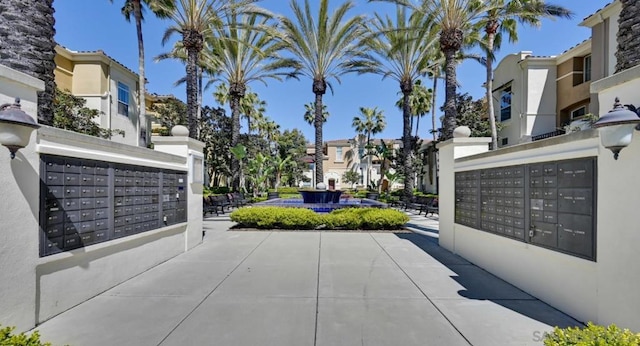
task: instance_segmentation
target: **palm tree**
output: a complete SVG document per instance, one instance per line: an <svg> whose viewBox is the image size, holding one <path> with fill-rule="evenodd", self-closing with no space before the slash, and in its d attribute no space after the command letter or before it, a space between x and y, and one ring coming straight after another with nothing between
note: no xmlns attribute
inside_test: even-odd
<svg viewBox="0 0 640 346"><path fill-rule="evenodd" d="M637 28L640 24L640 17L638 16L637 9L638 4L637 0L620 0L622 7L619 20L618 41L618 46L616 52L617 63L616 66L616 71L617 73L640 64L640 44L637 39Z"/></svg>
<svg viewBox="0 0 640 346"><path fill-rule="evenodd" d="M367 150L366 154L368 158L367 171L367 185L368 187L370 182L371 150L371 135L374 135L383 131L386 126L385 120L383 112L375 108L370 108L360 107L360 115L353 118L352 123L352 127L354 127L358 133L366 136L366 146Z"/></svg>
<svg viewBox="0 0 640 346"><path fill-rule="evenodd" d="M287 48L302 66L301 73L312 79L312 89L315 96L315 175L317 183L323 182L323 136L322 132L323 120L323 97L328 87L333 93L333 88L329 80L334 79L340 83L340 76L352 72L358 71L360 58L366 55L366 49L357 42L365 32L364 27L365 17L362 15L346 18L347 13L356 5L350 0L346 1L337 7L330 16L328 12L329 0L320 0L317 19L312 16L309 0L305 0L304 10L296 0L291 0L290 5L294 15L293 19L281 17L282 30Z"/></svg>
<svg viewBox="0 0 640 346"><path fill-rule="evenodd" d="M418 137L419 123L420 118L422 117L430 111L432 107L432 90L423 86L421 80L416 80L414 84L412 92L410 95L410 111L413 116L411 118L411 128L414 129L414 119L416 119L415 133L415 137ZM403 96L396 102L396 106L402 111L404 97ZM432 128L436 128L434 124Z"/></svg>
<svg viewBox="0 0 640 346"><path fill-rule="evenodd" d="M315 103L311 102L309 103L304 105L305 107L304 120L308 123L313 126L315 119ZM322 121L324 124L327 120L329 115L326 105L323 105L322 114Z"/></svg>
<svg viewBox="0 0 640 346"><path fill-rule="evenodd" d="M232 8L242 12L245 6L257 0L228 1L224 0L178 0L176 5L172 10L161 5L159 10L166 11L175 23L166 30L162 40L163 45L176 33L182 36L181 44L187 52L186 75L187 114L189 126L189 135L192 139L197 137L198 91L198 74L197 67L200 60L200 54L204 46L205 38L212 34L212 26L220 24L220 15L223 11Z"/></svg>
<svg viewBox="0 0 640 346"><path fill-rule="evenodd" d="M368 60L369 72L381 75L385 78L391 78L397 81L403 96L402 105L403 127L403 160L402 164L405 172L404 177L404 198L411 198L413 190L412 158L411 154L412 150L411 121L412 116L410 98L415 81L426 71L434 54L437 41L430 18L419 11L414 11L410 16L408 7L397 6L395 20L388 16L384 18L377 14L371 24L373 33L364 42L371 53Z"/></svg>
<svg viewBox="0 0 640 346"><path fill-rule="evenodd" d="M143 146L147 145L148 138L145 100L146 90L144 45L143 40L142 28L143 14L144 10L143 5L146 5L157 16L161 18L167 18L169 13L175 5L173 0L125 0L124 4L121 11L127 21L130 22L132 13L135 20L138 44L139 66L139 94L138 106L139 105L137 130L138 142ZM112 4L113 0L109 0Z"/></svg>
<svg viewBox="0 0 640 346"><path fill-rule="evenodd" d="M386 126L385 118L383 111L377 109L377 107L373 108L359 107L360 114L354 117L352 121L352 127L354 127L358 133L366 136L366 140L367 146L370 146L371 136L383 131Z"/></svg>
<svg viewBox="0 0 640 346"><path fill-rule="evenodd" d="M39 124L53 125L53 104L55 89L54 73L55 67L54 59L55 53L54 49L56 44L54 38L55 33L53 0L2 0L0 7L0 61L6 66L44 81L45 90L38 93L38 110L37 115Z"/></svg>
<svg viewBox="0 0 640 346"><path fill-rule="evenodd" d="M209 61L211 68L219 72L218 79L224 81L228 86L228 98L232 119L231 146L238 145L240 130L240 115L242 111L242 103L247 91L248 83L259 81L265 84L267 79L282 80L282 77L296 77L298 64L294 59L280 57L279 53L284 47L276 25L267 13L257 13L239 14L234 8L223 11L222 22L214 26L213 34L207 42L207 48L213 58ZM232 172L237 173L237 162L232 160ZM237 179L234 179L233 187L237 189Z"/></svg>
<svg viewBox="0 0 640 346"><path fill-rule="evenodd" d="M198 82L197 108L196 119L201 120L203 92L206 89L203 82L205 76L215 76L216 71L207 68L205 62L205 58L201 53L198 65L196 67L196 71ZM174 46L170 52L162 53L155 57L154 60L156 62L168 59L175 59L186 65L187 61L187 53L186 51L180 42L176 42ZM173 84L176 86L186 83L187 78L185 75Z"/></svg>
<svg viewBox="0 0 640 346"><path fill-rule="evenodd" d="M265 138L271 143L277 140L280 134L280 126L274 121L264 116L256 125L256 127L260 136Z"/></svg>
<svg viewBox="0 0 640 346"><path fill-rule="evenodd" d="M264 118L264 114L266 111L266 101L260 99L255 92L247 92L240 105L241 112L245 117L247 121L247 133L250 134L252 130L257 129L257 124L260 120Z"/></svg>
<svg viewBox="0 0 640 346"><path fill-rule="evenodd" d="M244 115L247 121L248 128L246 133L251 135L251 131L258 129L260 123L264 118L264 114L266 111L266 101L259 99L259 96L248 88L244 98L240 101L240 114ZM229 89L227 85L223 83L220 83L213 94L214 98L219 104L223 105L230 102L230 98Z"/></svg>
<svg viewBox="0 0 640 346"><path fill-rule="evenodd" d="M480 25L484 27L485 35L484 41L486 53L486 96L488 107L488 116L490 123L493 149L498 149L496 122L495 117L492 91L493 87L493 55L499 48L502 40L501 35L503 33L507 35L510 42L517 42L518 38L517 33L517 21L532 26L540 26L542 17L551 18L555 18L559 17L568 18L572 18L572 12L564 7L547 3L543 0L532 0L528 1L520 0L491 0L493 4L489 10L485 12L479 22Z"/></svg>
<svg viewBox="0 0 640 346"><path fill-rule="evenodd" d="M464 37L473 34L474 28L482 14L497 6L493 3L483 0L422 0L422 4L417 6L406 0L381 0L402 4L410 7L415 11L420 12L429 17L439 32L439 45L445 59L444 67L445 71L445 115L443 125L444 140L451 138L456 124L456 106L455 101L457 85L456 67L457 67L459 53L464 46L469 43L469 37ZM423 29L416 26L415 30Z"/></svg>
<svg viewBox="0 0 640 346"><path fill-rule="evenodd" d="M442 62L440 62L440 59L435 59L439 62L434 63L430 68L431 72L429 73L430 77L433 81L433 86L431 90L431 98L432 102L431 107L431 115L432 131L431 129L432 137L434 142L438 139L437 136L438 131L436 125L436 111L437 107L436 103L437 97L437 87L439 79L443 79Z"/></svg>

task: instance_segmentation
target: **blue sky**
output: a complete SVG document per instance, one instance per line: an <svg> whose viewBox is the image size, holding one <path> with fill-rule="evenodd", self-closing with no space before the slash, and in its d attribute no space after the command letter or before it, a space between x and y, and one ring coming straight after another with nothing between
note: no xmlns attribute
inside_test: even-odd
<svg viewBox="0 0 640 346"><path fill-rule="evenodd" d="M54 0L57 42L71 50L84 51L102 50L107 54L134 71L138 70L137 42L134 22L127 23L120 11L124 0L62 0ZM388 126L377 138L400 138L402 133L402 119L400 110L395 107L398 97L399 85L391 80L383 80L378 75L347 75L342 78L342 83L333 82L335 94L327 93L324 99L330 114L323 133L325 140L351 138L356 134L350 122L359 112L359 107L377 107L384 112ZM515 44L505 43L497 55L498 63L505 55L521 51L532 51L534 55L541 56L557 55L590 37L590 29L578 26L583 19L606 5L609 0L555 0L551 2L571 9L575 14L572 20L544 20L540 29L520 26L519 41ZM281 129L300 128L309 142L314 140L314 129L303 120L304 104L314 101L314 95L311 90L311 80L301 76L301 80L268 81L268 87L258 82L249 86L267 103L266 115L280 124ZM159 20L148 13L142 27L145 42L147 91L159 94L172 94L181 99L186 100L184 86L173 87L173 83L185 75L185 66L176 61L153 62L153 58L159 54L170 50L172 45L162 46L161 39L170 22ZM465 62L458 67L459 91L468 93L477 99L484 95L485 68L476 62ZM356 0L356 6L352 14L364 13L371 15L375 12L385 13L394 7L388 4L369 3L364 0ZM262 0L260 5L276 13L290 15L289 0ZM429 115L421 119L419 135L424 138L430 138L431 119ZM204 95L204 105L219 106L211 96L216 87L211 87ZM444 85L438 84L438 104L442 106ZM331 0L333 6L342 0ZM426 85L432 85L432 81L425 81ZM441 115L439 108L436 114Z"/></svg>

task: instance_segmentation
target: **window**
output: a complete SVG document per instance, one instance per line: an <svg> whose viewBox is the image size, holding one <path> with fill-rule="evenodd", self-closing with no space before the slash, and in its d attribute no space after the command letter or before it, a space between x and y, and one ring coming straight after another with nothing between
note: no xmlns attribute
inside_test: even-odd
<svg viewBox="0 0 640 346"><path fill-rule="evenodd" d="M501 145L504 146L508 145L508 138L505 138L501 139Z"/></svg>
<svg viewBox="0 0 640 346"><path fill-rule="evenodd" d="M343 156L342 147L336 147L336 156L335 161L338 162L342 162L343 160Z"/></svg>
<svg viewBox="0 0 640 346"><path fill-rule="evenodd" d="M511 98L512 94L511 90L511 86L509 86L501 91L500 96L500 121L510 120L511 116Z"/></svg>
<svg viewBox="0 0 640 346"><path fill-rule="evenodd" d="M583 74L584 78L584 82L587 82L591 80L591 55L587 55L589 56L584 57L584 69Z"/></svg>
<svg viewBox="0 0 640 346"><path fill-rule="evenodd" d="M118 93L118 114L129 116L129 87L126 85L120 82L117 83Z"/></svg>
<svg viewBox="0 0 640 346"><path fill-rule="evenodd" d="M571 112L571 119L573 120L580 117L584 116L586 113L586 108L587 107L583 106Z"/></svg>

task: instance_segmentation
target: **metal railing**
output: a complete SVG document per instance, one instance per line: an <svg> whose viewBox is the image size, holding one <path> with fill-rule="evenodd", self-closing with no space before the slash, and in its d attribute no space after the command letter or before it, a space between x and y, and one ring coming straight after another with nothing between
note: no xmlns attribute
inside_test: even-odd
<svg viewBox="0 0 640 346"><path fill-rule="evenodd" d="M563 129L558 129L558 130L534 136L532 136L532 141L536 141L553 137L562 135L566 133L567 132Z"/></svg>

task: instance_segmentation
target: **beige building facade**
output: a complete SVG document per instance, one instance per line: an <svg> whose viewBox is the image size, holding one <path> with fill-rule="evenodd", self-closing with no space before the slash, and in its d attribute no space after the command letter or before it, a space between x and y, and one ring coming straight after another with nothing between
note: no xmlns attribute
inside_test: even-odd
<svg viewBox="0 0 640 346"><path fill-rule="evenodd" d="M621 10L620 1L614 1L585 19L579 25L591 28L593 36L557 56L542 57L533 55L529 50L506 56L495 69L493 83L493 97L496 120L503 123L505 127L499 134L499 146L506 146L544 139L578 129L584 129L589 126L586 115L591 114L598 116L600 107L597 94L591 91L591 83L610 76L615 73L618 23Z"/></svg>
<svg viewBox="0 0 640 346"><path fill-rule="evenodd" d="M382 177L381 173L381 159L374 155L366 156L365 153L366 140L357 136L352 139L347 139L329 140L324 143L323 175L324 179L323 183L330 189L334 189L338 190L355 188L360 189L367 188L370 182L378 183ZM360 182L353 184L346 183L343 179L343 174L348 171L356 171L360 176ZM309 169L305 174L309 179L308 187L318 185L314 180L314 167L312 162ZM401 142L398 140L384 139L385 144L389 145L395 150L399 150ZM307 144L307 153L310 157L314 157L315 149L313 144ZM371 144L375 146L380 144L380 140L371 139ZM402 185L389 186L391 190L400 188Z"/></svg>
<svg viewBox="0 0 640 346"><path fill-rule="evenodd" d="M145 146L149 143L149 135L150 123L146 116L143 120L139 115L138 96L138 75L100 50L84 52L73 51L58 45L55 58L56 68L54 72L57 87L87 101L86 106L101 111L100 118L96 120L102 128L113 130L123 130L125 135L114 135L110 140L130 145Z"/></svg>

